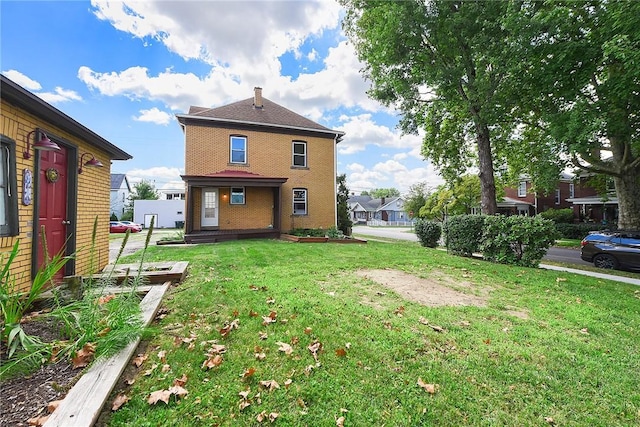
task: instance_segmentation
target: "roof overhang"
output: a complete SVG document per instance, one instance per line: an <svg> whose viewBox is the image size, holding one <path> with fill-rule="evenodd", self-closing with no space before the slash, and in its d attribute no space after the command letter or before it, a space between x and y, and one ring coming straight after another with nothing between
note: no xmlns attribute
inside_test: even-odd
<svg viewBox="0 0 640 427"><path fill-rule="evenodd" d="M238 126L239 125L254 127L273 129L284 131L289 130L293 130L318 134L326 136L330 136L335 139L336 143L340 142L345 133L346 132L327 129L316 129L312 128L263 123L238 120L197 116L186 114L176 114L179 123L185 125L190 121L206 122L212 124L223 126L227 124Z"/></svg>
<svg viewBox="0 0 640 427"><path fill-rule="evenodd" d="M105 150L110 156L112 160L130 160L132 156L119 148L78 122L32 93L26 90L14 82L1 74L1 95L2 99L32 114L42 120L50 123L98 148ZM43 131L47 132L47 128L43 128Z"/></svg>
<svg viewBox="0 0 640 427"><path fill-rule="evenodd" d="M181 175L181 177L188 185L202 187L206 186L219 187L241 186L248 187L279 187L288 180L288 178L278 177L268 177L261 175L248 172L236 171L224 171L216 173L203 175Z"/></svg>
<svg viewBox="0 0 640 427"><path fill-rule="evenodd" d="M565 200L576 205L618 205L618 200L616 196L608 197L606 200L598 196L593 197L571 198Z"/></svg>

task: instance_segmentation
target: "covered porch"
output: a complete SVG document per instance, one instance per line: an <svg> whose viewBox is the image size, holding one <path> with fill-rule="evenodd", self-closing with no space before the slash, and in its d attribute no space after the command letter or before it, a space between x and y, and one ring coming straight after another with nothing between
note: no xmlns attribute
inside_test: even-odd
<svg viewBox="0 0 640 427"><path fill-rule="evenodd" d="M226 170L215 174L182 176L187 188L185 223L185 243L207 243L250 238L278 238L281 232L282 186L288 178L269 177L242 171Z"/></svg>

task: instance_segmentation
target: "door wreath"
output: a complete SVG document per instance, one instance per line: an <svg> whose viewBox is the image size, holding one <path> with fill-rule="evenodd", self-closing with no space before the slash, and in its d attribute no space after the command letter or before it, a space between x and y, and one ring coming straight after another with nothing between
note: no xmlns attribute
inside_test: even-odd
<svg viewBox="0 0 640 427"><path fill-rule="evenodd" d="M59 178L59 173L57 169L55 168L48 168L45 173L46 179L51 183L55 183Z"/></svg>

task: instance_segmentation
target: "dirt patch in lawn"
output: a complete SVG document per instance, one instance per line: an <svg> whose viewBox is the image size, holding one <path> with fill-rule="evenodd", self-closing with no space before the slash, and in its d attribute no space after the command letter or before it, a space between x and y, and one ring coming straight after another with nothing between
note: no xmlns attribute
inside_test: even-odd
<svg viewBox="0 0 640 427"><path fill-rule="evenodd" d="M487 289L478 289L479 296L472 293L474 285L468 282L461 282L441 273L434 273L432 278L420 278L402 271L381 269L383 270L362 270L355 272L359 276L374 281L394 291L404 298L430 307L445 306L472 306L483 307L487 306Z"/></svg>

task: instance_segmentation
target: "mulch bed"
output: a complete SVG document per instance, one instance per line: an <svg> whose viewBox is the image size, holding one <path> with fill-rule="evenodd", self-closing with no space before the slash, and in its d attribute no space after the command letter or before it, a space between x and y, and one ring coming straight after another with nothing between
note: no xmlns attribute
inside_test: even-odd
<svg viewBox="0 0 640 427"><path fill-rule="evenodd" d="M2 399L0 399L0 426L28 426L28 419L48 415L47 406L49 402L62 399L84 371L80 369L74 369L69 361L65 359L53 364L47 364L35 372L26 376L20 376L0 382L0 389L2 393ZM22 324L24 330L30 335L38 336L42 341L50 342L61 338L58 325L51 319L39 319L37 320L30 320ZM0 345L0 357L4 358L6 354L6 349Z"/></svg>

